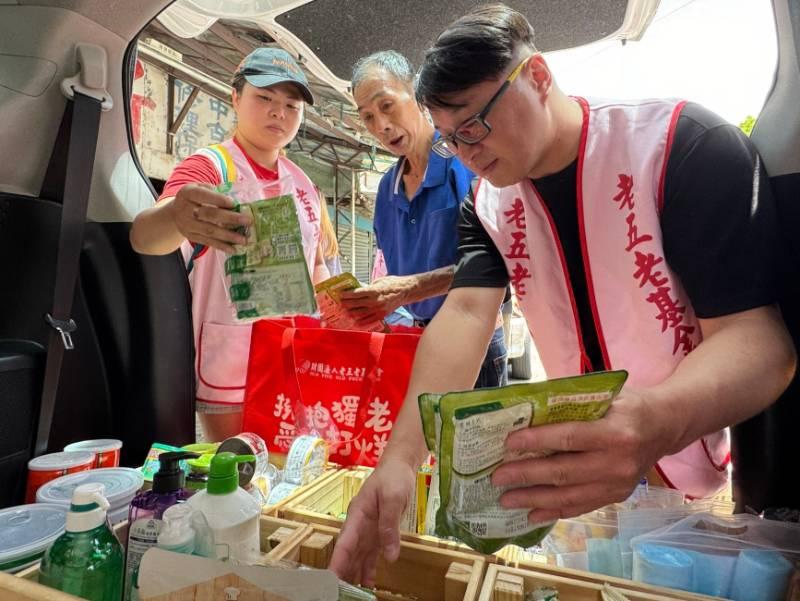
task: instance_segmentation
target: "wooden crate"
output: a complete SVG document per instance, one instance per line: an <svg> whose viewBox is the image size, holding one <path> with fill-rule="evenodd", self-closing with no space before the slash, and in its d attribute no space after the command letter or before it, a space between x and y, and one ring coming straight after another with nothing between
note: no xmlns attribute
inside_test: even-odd
<svg viewBox="0 0 800 601"><path fill-rule="evenodd" d="M585 571L555 566L551 564L527 560L519 561L513 566L525 570L555 575L576 580L598 584L607 582L614 587L631 591L638 591L648 593L655 593L667 595L671 598L692 601L707 601L719 598L710 596L649 585L623 578L602 575Z"/></svg>
<svg viewBox="0 0 800 601"><path fill-rule="evenodd" d="M343 469L323 480L319 480L303 492L292 496L286 503L282 503L277 513L281 517L303 523L323 525L334 528L341 528L344 521L337 516L345 513L351 499L358 492L352 481L354 476L368 476L373 469L362 468ZM495 555L487 556L470 548L464 544L427 535L401 531L401 539L408 542L482 556L489 562L497 562L511 565L522 557L533 560L534 555L512 545L504 548Z"/></svg>
<svg viewBox="0 0 800 601"><path fill-rule="evenodd" d="M335 471L330 477L316 480L304 490L295 495L280 507L278 513L281 517L304 523L325 525L336 528L341 527L343 521L337 516L346 512L350 501L358 491L359 486L372 472L372 468L357 467Z"/></svg>
<svg viewBox="0 0 800 601"><path fill-rule="evenodd" d="M336 476L339 471L338 468L334 467L335 464L330 464L320 477L308 484L299 487L288 496L277 503L270 505L265 505L262 509L262 514L277 517L284 517L282 512L285 507L294 503L297 498L303 496L313 489L323 484L323 483Z"/></svg>
<svg viewBox="0 0 800 601"><path fill-rule="evenodd" d="M260 519L259 532L262 556L266 559L284 558L286 554L297 548L301 541L308 537L311 527L307 525L275 517L262 515ZM39 563L15 574L17 579L38 582L39 570ZM128 529L127 521L117 525L114 530L118 537L122 540ZM44 587L46 591L56 592L51 589ZM6 600L0 594L0 601ZM66 596L70 599L77 599L72 596Z"/></svg>
<svg viewBox="0 0 800 601"><path fill-rule="evenodd" d="M479 601L524 601L524 594L540 586L555 587L558 591L561 599L572 601L602 601L602 592L605 582L609 584L631 601L656 601L709 600L717 598L658 587L649 586L627 580L608 578L584 572L554 568L548 570L516 568L492 564L488 566Z"/></svg>
<svg viewBox="0 0 800 601"><path fill-rule="evenodd" d="M483 556L402 541L399 559L394 564L388 564L382 558L378 561L376 582L380 600L402 601L407 598L419 601L477 601L486 561ZM276 558L281 553L285 554L282 558L302 563L311 567L327 568L340 529L321 525L314 525L303 540L293 548L285 547L275 550L271 557Z"/></svg>

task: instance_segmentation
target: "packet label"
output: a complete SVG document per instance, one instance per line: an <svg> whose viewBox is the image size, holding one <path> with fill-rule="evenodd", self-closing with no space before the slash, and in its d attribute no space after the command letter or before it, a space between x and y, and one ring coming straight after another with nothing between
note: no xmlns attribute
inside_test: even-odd
<svg viewBox="0 0 800 601"><path fill-rule="evenodd" d="M531 404L520 404L487 413L480 413L460 418L456 416L454 424L453 447L453 471L462 474L473 474L503 461L505 440L511 432L528 427L531 422L532 408Z"/></svg>

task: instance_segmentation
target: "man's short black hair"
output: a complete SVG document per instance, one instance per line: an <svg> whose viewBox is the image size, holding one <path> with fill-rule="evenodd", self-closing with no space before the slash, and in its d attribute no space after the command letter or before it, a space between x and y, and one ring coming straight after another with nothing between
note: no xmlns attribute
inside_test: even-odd
<svg viewBox="0 0 800 601"><path fill-rule="evenodd" d="M498 78L506 71L519 48L527 48L535 53L533 27L522 14L503 4L497 3L479 7L452 23L437 39L433 46L427 50L419 72L416 93L417 99L421 104L431 107L453 107L447 100L448 95L468 88L481 82Z"/></svg>

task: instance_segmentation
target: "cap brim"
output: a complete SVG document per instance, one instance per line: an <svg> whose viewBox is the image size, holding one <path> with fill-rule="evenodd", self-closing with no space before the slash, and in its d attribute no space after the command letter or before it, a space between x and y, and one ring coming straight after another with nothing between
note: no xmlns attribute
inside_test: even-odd
<svg viewBox="0 0 800 601"><path fill-rule="evenodd" d="M263 88L282 83L288 83L296 85L300 90L303 97L304 101L310 105L314 105L314 98L308 86L294 79L271 75L262 75L245 75L246 81L252 85L259 88Z"/></svg>

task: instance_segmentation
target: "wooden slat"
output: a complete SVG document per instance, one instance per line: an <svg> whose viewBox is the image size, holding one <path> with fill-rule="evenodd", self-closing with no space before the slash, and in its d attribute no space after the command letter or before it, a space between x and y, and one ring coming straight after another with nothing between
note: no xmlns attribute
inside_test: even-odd
<svg viewBox="0 0 800 601"><path fill-rule="evenodd" d="M290 495L279 502L271 505L266 505L262 510L262 514L278 517L287 517L283 515L283 509L294 502L299 497L315 487L320 486L329 479L335 476L337 472L335 468L328 468L328 471L314 481L304 486L301 486Z"/></svg>
<svg viewBox="0 0 800 601"><path fill-rule="evenodd" d="M60 592L24 578L18 578L14 576L0 572L0 601L81 601L79 597Z"/></svg>
<svg viewBox="0 0 800 601"><path fill-rule="evenodd" d="M525 593L525 581L521 576L500 572L495 580L492 592L492 601L524 601Z"/></svg>
<svg viewBox="0 0 800 601"><path fill-rule="evenodd" d="M444 601L462 601L465 597L472 575L473 565L453 561L450 565L445 576L445 594Z"/></svg>
<svg viewBox="0 0 800 601"><path fill-rule="evenodd" d="M554 566L549 564L525 560L514 564L517 568L543 574L548 574L600 585L606 582L615 587L626 590L669 595L671 598L689 601L707 601L717 598L709 596L644 584L623 578L601 575L590 572Z"/></svg>
<svg viewBox="0 0 800 601"><path fill-rule="evenodd" d="M319 532L313 532L301 542L299 554L299 561L304 565L319 569L326 569L332 556L334 545L334 539L331 535Z"/></svg>

